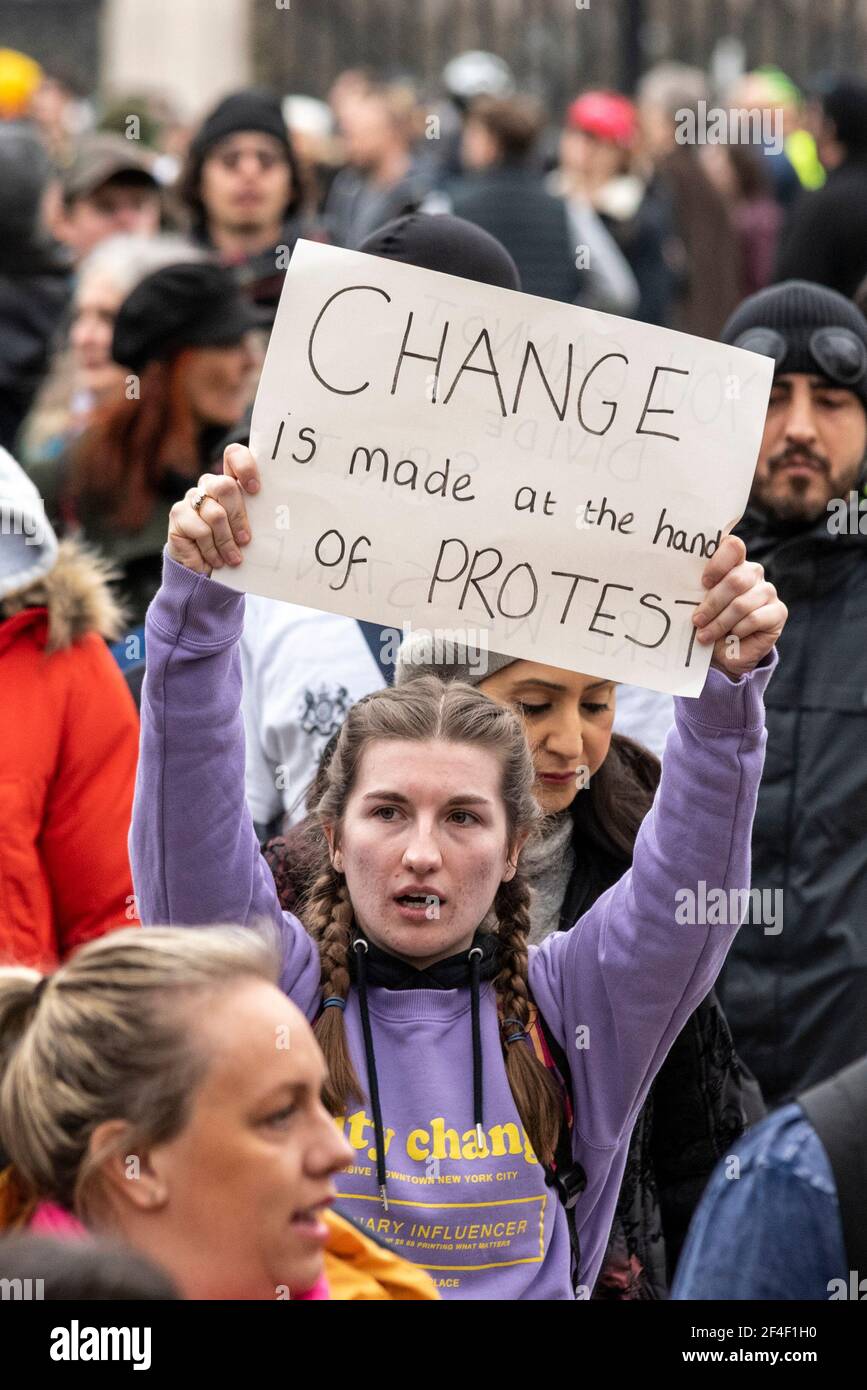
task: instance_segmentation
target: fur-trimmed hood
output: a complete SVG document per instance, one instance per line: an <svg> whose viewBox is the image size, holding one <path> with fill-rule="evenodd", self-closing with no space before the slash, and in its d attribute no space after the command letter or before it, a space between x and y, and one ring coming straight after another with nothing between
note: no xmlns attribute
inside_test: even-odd
<svg viewBox="0 0 867 1390"><path fill-rule="evenodd" d="M116 640L124 630L124 611L109 587L111 581L117 578L117 573L105 559L71 539L59 543L56 563L50 571L26 588L0 601L0 621L28 608L47 607L49 616L49 630L46 652L65 649L88 633L95 632L107 640Z"/></svg>

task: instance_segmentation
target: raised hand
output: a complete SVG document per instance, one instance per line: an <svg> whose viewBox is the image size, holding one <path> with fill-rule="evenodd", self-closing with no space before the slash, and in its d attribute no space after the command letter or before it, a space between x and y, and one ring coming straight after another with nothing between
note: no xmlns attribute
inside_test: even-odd
<svg viewBox="0 0 867 1390"><path fill-rule="evenodd" d="M754 668L775 645L787 620L788 610L778 596L774 585L765 579L763 566L747 561L745 544L738 537L727 535L703 570L702 582L708 591L692 618L698 630L698 641L703 645L713 644L712 664L734 679Z"/></svg>
<svg viewBox="0 0 867 1390"><path fill-rule="evenodd" d="M224 471L222 475L207 473L201 476L196 487L189 489L183 500L174 504L170 512L167 550L172 559L196 572L208 575L227 564L234 567L243 561L240 547L249 543L251 532L245 504L245 493L254 494L261 488L258 468L250 449L240 444L232 444L224 451Z"/></svg>

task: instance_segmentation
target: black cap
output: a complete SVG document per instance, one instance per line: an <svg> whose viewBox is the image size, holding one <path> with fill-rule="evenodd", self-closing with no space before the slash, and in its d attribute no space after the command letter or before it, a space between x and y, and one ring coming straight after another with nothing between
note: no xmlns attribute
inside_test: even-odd
<svg viewBox="0 0 867 1390"><path fill-rule="evenodd" d="M863 345L867 358L867 320L851 301L836 291L820 284L801 280L789 280L762 290L747 298L732 314L722 330L721 341L735 346L748 331L771 330L783 336L786 346L785 354L776 362L775 375L798 373L822 376L857 395L867 411L867 371L863 371L857 380L834 375L826 355L823 366L815 357L813 339L818 329L844 329L853 334ZM750 350L762 352L763 348L759 345Z"/></svg>
<svg viewBox="0 0 867 1390"><path fill-rule="evenodd" d="M264 133L278 140L284 149L291 174L291 186L283 218L299 213L304 197L304 179L285 124L280 103L272 93L255 89L249 89L234 93L222 100L205 119L190 143L184 168L176 186L179 197L191 211L195 233L207 240L207 216L201 194L201 177L204 160L214 145L228 136L241 132L252 131Z"/></svg>
<svg viewBox="0 0 867 1390"><path fill-rule="evenodd" d="M514 290L521 289L519 273L514 261L503 245L484 229L459 217L413 212L385 224L370 235L358 249L363 252L423 268L447 273L494 286Z"/></svg>
<svg viewBox="0 0 867 1390"><path fill-rule="evenodd" d="M211 262L168 265L144 278L121 305L115 323L111 355L115 361L138 372L152 360L167 358L186 347L227 346L237 344L254 324L254 316L240 292L230 271Z"/></svg>
<svg viewBox="0 0 867 1390"><path fill-rule="evenodd" d="M279 140L288 151L290 146L279 100L270 93L254 89L248 89L228 95L207 116L190 143L190 156L199 168L210 148L223 138L241 131L256 131L268 134Z"/></svg>

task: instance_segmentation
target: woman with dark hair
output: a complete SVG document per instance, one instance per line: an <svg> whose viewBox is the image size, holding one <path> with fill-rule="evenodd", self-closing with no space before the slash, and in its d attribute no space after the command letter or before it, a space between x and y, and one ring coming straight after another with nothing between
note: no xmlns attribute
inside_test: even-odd
<svg viewBox="0 0 867 1390"><path fill-rule="evenodd" d="M666 1054L714 983L739 922L678 924L679 894L719 884L724 895L747 886L752 822L765 742L762 696L787 612L758 565L746 563L743 542L727 536L703 571L704 597L694 616L698 643L714 653L701 697L678 700L658 794L636 837L632 864L570 929L530 946L531 895L520 857L539 831L536 772L522 723L512 711L463 682L424 677L367 695L351 708L342 726L315 811L318 863L300 918L282 911L246 805L239 645L245 597L218 582L222 567L240 565L252 531L244 500L262 486L251 451L235 444L224 453L223 474L208 474L172 509L162 586L147 617L148 667L142 703L142 741L131 840L134 879L143 922L274 921L282 941L281 985L314 1023L328 1066L325 1101L356 1153L356 1161L339 1182L341 1209L362 1215L400 1253L435 1271L447 1298L568 1299L595 1286L603 1262L634 1124ZM540 1045L551 1037L564 1060L558 1085Z"/></svg>
<svg viewBox="0 0 867 1390"><path fill-rule="evenodd" d="M170 507L207 467L220 440L241 416L251 397L256 359L249 337L252 316L227 270L208 262L167 265L141 281L122 304L113 329L112 359L129 370L123 394L97 412L71 456L64 474L60 504L62 521L109 557L122 574L121 588L133 626L143 621L144 613L159 584L162 545Z"/></svg>

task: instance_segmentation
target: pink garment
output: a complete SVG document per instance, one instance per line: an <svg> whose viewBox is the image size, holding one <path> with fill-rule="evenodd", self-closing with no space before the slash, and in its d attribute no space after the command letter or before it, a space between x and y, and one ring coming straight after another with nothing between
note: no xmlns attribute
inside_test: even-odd
<svg viewBox="0 0 867 1390"><path fill-rule="evenodd" d="M296 1293L292 1293L291 1297L292 1301L311 1300L330 1300L330 1292L324 1273L313 1287L307 1291Z"/></svg>
<svg viewBox="0 0 867 1390"><path fill-rule="evenodd" d="M27 1228L34 1234L50 1236L62 1239L79 1239L88 1237L88 1231L76 1217L58 1204L43 1200L37 1206Z"/></svg>

